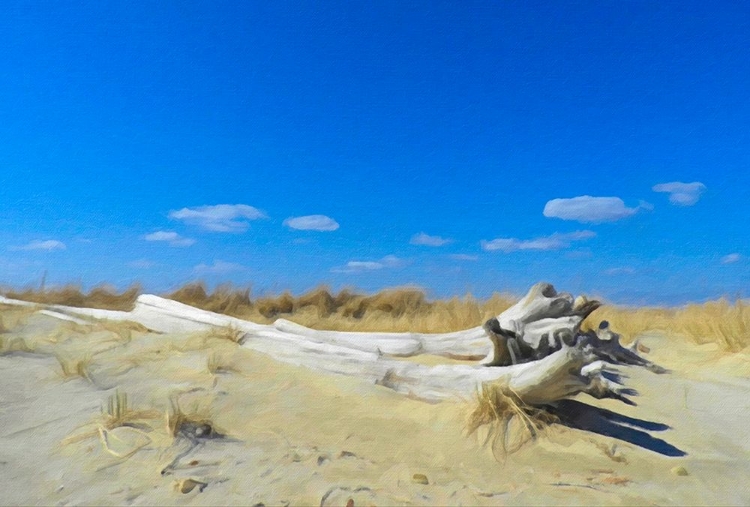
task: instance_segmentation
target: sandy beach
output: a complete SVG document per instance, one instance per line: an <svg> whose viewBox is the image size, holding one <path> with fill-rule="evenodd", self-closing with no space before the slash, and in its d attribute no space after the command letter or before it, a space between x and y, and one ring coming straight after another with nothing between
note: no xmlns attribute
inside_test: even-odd
<svg viewBox="0 0 750 507"><path fill-rule="evenodd" d="M640 391L636 407L581 396L565 402L565 416L544 430L537 439L506 450L502 441L486 442L486 428L467 436L466 419L474 400L430 404L395 393L388 388L347 377L318 373L276 362L271 357L242 348L219 333L155 334L133 325L94 322L84 325L65 322L21 308L3 307L3 353L0 359L0 462L3 505L151 505L156 504L239 505L363 505L665 504L746 505L750 499L744 480L750 473L750 441L744 416L750 408L750 356L746 353L727 354L714 345L695 346L677 338L654 334L643 336L649 358L673 371L659 376L643 369L627 368L628 384ZM126 398L118 423L109 414L118 395ZM183 417L181 427L175 428L176 411ZM445 363L445 358L425 359Z"/></svg>

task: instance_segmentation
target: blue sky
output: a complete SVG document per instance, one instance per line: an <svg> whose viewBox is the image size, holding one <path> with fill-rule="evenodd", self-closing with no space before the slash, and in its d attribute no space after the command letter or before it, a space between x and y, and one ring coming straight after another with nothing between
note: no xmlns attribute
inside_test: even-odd
<svg viewBox="0 0 750 507"><path fill-rule="evenodd" d="M121 287L140 280L147 290L163 291L193 279L251 285L256 292L304 291L321 283L370 291L393 285L419 285L435 296L521 292L538 280L549 280L562 289L599 295L616 302L677 304L722 296L747 296L750 265L748 210L750 175L750 8L744 2L359 2L223 2L115 2L99 1L22 2L7 0L0 25L0 284L19 286L38 283L46 271L48 283L111 283Z"/></svg>

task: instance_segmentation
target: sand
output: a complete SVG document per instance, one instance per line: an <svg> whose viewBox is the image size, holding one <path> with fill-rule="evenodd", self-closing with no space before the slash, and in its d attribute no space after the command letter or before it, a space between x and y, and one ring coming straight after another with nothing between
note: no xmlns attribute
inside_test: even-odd
<svg viewBox="0 0 750 507"><path fill-rule="evenodd" d="M471 400L430 404L400 395L387 388L347 377L316 373L280 363L221 338L201 335L159 334L113 326L68 324L27 309L1 308L3 353L0 357L0 499L2 505L348 505L437 505L659 504L750 505L750 490L744 483L750 475L750 431L744 418L750 408L750 352L727 355L711 345L696 346L676 337L645 335L641 342L652 350L646 356L673 371L660 376L638 368L627 368L628 383L641 393L634 408L612 400L597 401L582 395L563 407L578 419L549 427L535 440L508 454L500 443L485 443L486 430L467 436L465 419L472 406ZM177 402L182 412L209 423L213 438L201 438L189 433L189 425L176 437L168 430L167 417ZM124 426L108 427L102 413L115 393L127 393L129 406L140 412Z"/></svg>

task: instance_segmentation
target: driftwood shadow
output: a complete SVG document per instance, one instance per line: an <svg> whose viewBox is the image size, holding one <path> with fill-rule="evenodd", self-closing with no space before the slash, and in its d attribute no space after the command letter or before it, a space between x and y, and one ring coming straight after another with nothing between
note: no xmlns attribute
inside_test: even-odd
<svg viewBox="0 0 750 507"><path fill-rule="evenodd" d="M547 410L559 419L559 423L572 428L583 430L618 439L666 456L674 457L685 456L687 453L663 440L652 436L646 431L663 431L670 429L669 425L625 416L612 411L596 407L574 400L562 400L552 405L547 405Z"/></svg>

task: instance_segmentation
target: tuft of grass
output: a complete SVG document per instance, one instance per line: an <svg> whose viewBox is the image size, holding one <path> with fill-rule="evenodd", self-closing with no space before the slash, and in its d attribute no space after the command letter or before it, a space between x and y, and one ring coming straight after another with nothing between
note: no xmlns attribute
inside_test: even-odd
<svg viewBox="0 0 750 507"><path fill-rule="evenodd" d="M170 398L170 408L165 415L165 419L167 434L174 438L182 436L191 440L202 438L214 438L222 436L222 432L218 431L214 423L209 407L199 402L194 403L186 410L181 407L178 397L174 396Z"/></svg>
<svg viewBox="0 0 750 507"><path fill-rule="evenodd" d="M55 357L60 366L62 375L65 380L79 377L91 381L90 370L92 359L91 355L88 354L83 357L72 359L56 354Z"/></svg>
<svg viewBox="0 0 750 507"><path fill-rule="evenodd" d="M103 406L100 415L93 423L94 429L91 423L85 425L77 429L82 430L63 439L62 444L67 445L99 436L105 450L117 457L127 457L143 446L138 446L133 452L122 455L111 449L111 439L118 439L109 433L116 428L126 427L136 431L150 441L144 431L151 431L151 426L145 422L160 419L160 412L153 410L136 410L128 403L128 394L118 390L108 397L106 410Z"/></svg>
<svg viewBox="0 0 750 507"><path fill-rule="evenodd" d="M263 297L256 300L254 306L255 310L262 316L267 319L273 319L281 315L289 315L295 312L295 300L290 292L285 292L280 295L275 297Z"/></svg>
<svg viewBox="0 0 750 507"><path fill-rule="evenodd" d="M246 333L233 325L229 325L207 331L206 338L215 338L228 341L239 345Z"/></svg>
<svg viewBox="0 0 750 507"><path fill-rule="evenodd" d="M468 435L474 434L482 427L487 426L487 434L484 445L491 442L493 453L498 460L498 447L502 448L502 456L515 452L528 442L537 439L544 430L557 419L543 409L529 406L523 403L518 396L504 386L486 382L476 394L476 403L467 420Z"/></svg>
<svg viewBox="0 0 750 507"><path fill-rule="evenodd" d="M236 368L224 360L219 354L215 353L211 353L208 357L207 362L207 369L210 374L215 375L226 373L238 372L237 368Z"/></svg>
<svg viewBox="0 0 750 507"><path fill-rule="evenodd" d="M121 392L118 389L113 395L109 396L106 410L102 407L102 417L101 426L108 430L124 426L137 427L141 426L140 421L159 418L159 412L152 410L136 410L129 405L127 393Z"/></svg>

